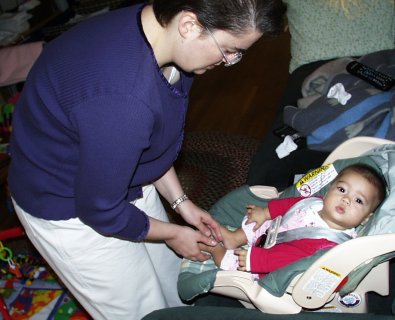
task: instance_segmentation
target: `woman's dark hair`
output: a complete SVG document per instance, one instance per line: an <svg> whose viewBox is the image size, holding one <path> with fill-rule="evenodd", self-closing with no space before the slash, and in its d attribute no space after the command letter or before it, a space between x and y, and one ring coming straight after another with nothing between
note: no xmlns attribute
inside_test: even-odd
<svg viewBox="0 0 395 320"><path fill-rule="evenodd" d="M153 8L156 18L161 25L166 26L180 11L189 11L194 13L197 17L199 23L205 28L212 30L218 29L226 31L236 35L241 34L249 30L256 30L265 34L278 34L284 30L284 15L286 8L281 0L152 0Z"/></svg>
<svg viewBox="0 0 395 320"><path fill-rule="evenodd" d="M341 170L336 178L336 180L340 179L344 174L351 171L357 173L361 175L371 184L377 189L378 193L379 203L383 201L386 195L387 184L383 176L376 170L372 167L368 165L360 163L356 163L346 167L342 170Z"/></svg>

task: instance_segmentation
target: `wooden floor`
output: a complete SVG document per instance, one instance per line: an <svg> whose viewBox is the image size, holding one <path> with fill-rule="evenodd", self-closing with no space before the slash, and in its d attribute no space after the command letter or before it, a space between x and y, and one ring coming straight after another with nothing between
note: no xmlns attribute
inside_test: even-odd
<svg viewBox="0 0 395 320"><path fill-rule="evenodd" d="M273 120L279 99L284 90L288 74L288 67L290 58L289 45L289 34L285 33L277 37L264 37L250 48L239 64L228 68L221 66L207 72L203 75L197 76L191 91L190 104L186 122L186 131L194 132L201 131L211 131L238 134L248 136L252 138L261 139Z"/></svg>

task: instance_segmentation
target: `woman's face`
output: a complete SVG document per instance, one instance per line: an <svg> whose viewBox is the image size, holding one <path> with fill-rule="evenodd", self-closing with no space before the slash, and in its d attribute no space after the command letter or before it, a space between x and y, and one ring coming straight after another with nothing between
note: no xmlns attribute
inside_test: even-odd
<svg viewBox="0 0 395 320"><path fill-rule="evenodd" d="M255 31L250 31L236 36L226 31L218 30L212 31L211 33L202 29L200 36L186 42L182 49L177 56L177 60L176 62L185 72L192 72L196 74L202 74L209 70L210 70L224 62L225 63L235 57L236 52L244 52L262 36L262 33Z"/></svg>

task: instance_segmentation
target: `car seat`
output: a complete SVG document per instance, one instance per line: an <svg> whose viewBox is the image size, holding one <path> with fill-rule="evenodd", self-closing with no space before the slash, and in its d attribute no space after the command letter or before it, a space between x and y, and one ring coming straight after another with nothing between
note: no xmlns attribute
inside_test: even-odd
<svg viewBox="0 0 395 320"><path fill-rule="evenodd" d="M366 163L381 171L388 185L388 194L384 202L365 226L357 227L358 237L331 248L319 251L315 255L305 258L273 272L258 280L248 273L239 271L224 271L217 268L212 260L201 262L183 260L179 276L178 287L181 298L188 301L202 294L209 292L236 298L248 308L256 308L266 313L281 314L295 314L303 310L357 313L367 313L366 293L373 291L381 295L389 295L389 261L395 253L395 207L391 195L395 184L395 145L393 141L369 137L356 137L343 143L332 152L321 167L309 172L295 184L279 194L275 188L263 186L242 186L219 200L210 211L221 224L236 228L241 225L246 204L266 205L270 198L281 197L300 196L303 183L312 186L312 194L324 195L327 190L329 181L335 177L329 173L333 168L338 172L344 167L354 163Z"/></svg>

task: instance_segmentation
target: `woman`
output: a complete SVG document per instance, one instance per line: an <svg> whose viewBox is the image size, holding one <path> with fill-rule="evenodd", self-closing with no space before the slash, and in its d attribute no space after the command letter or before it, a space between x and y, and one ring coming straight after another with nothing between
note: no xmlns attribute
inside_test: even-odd
<svg viewBox="0 0 395 320"><path fill-rule="evenodd" d="M29 75L13 119L14 129L11 146L12 163L9 174L9 183L16 211L30 239L74 295L94 319L138 319L153 310L181 304L176 288L179 260L177 255L204 261L208 257L199 250L198 242L213 245L222 240L218 225L209 214L192 203L184 193L172 165L181 148L188 93L193 79L192 74L201 74L222 62L231 65L240 61L243 52L264 34L281 31L284 8L280 0L187 0L181 1L154 0L151 4L134 6L110 12L81 23L47 45ZM192 228L169 223L157 192L162 195Z"/></svg>

